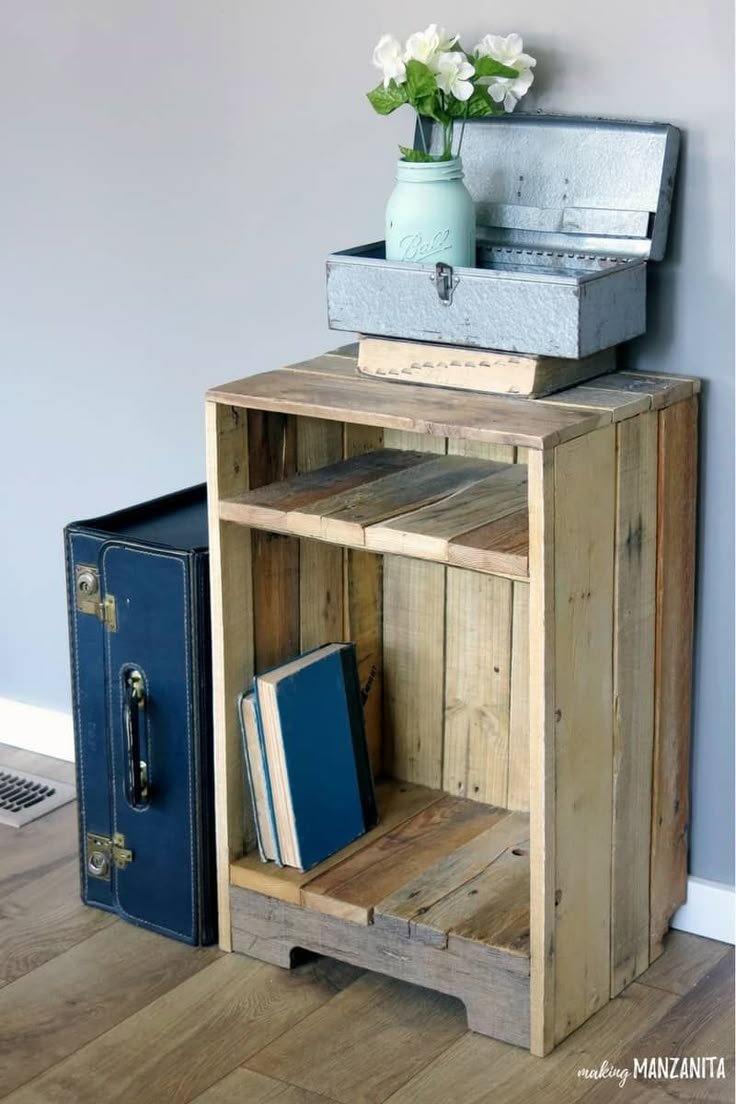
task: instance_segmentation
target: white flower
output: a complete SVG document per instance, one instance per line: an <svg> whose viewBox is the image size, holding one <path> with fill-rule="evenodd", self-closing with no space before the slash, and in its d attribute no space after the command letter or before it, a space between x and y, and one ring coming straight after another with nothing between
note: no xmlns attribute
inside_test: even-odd
<svg viewBox="0 0 736 1104"><path fill-rule="evenodd" d="M488 85L489 96L497 103L503 103L506 112L512 112L520 99L529 89L534 79L533 68L536 64L536 59L523 52L523 42L520 35L512 33L505 37L491 34L486 35L475 47L475 53L480 56L489 57L518 71L517 78L504 78L500 77L480 78L479 83Z"/></svg>
<svg viewBox="0 0 736 1104"><path fill-rule="evenodd" d="M437 66L439 55L451 50L452 46L458 41L459 35L450 36L444 27L432 23L426 30L412 34L407 41L404 57L404 61L416 60L425 64L434 72L438 71Z"/></svg>
<svg viewBox="0 0 736 1104"><path fill-rule="evenodd" d="M397 84L405 83L406 79L406 69L402 54L402 47L400 42L393 36L386 34L381 37L374 50L373 57L373 64L383 72L383 80L384 88L388 88L390 81L394 80Z"/></svg>
<svg viewBox="0 0 736 1104"><path fill-rule="evenodd" d="M469 79L475 72L474 66L469 63L462 52L444 52L437 57L437 72L436 79L438 88L446 94L454 96L458 100L465 101L469 99L473 92L473 85Z"/></svg>

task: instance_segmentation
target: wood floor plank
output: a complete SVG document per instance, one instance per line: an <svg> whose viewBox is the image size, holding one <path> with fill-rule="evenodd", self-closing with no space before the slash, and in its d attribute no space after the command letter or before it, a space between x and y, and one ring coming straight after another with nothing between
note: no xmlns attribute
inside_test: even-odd
<svg viewBox="0 0 736 1104"><path fill-rule="evenodd" d="M83 1047L212 962L221 953L213 948L198 950L118 921L0 990L0 1053L5 1054L0 1091L6 1094Z"/></svg>
<svg viewBox="0 0 736 1104"><path fill-rule="evenodd" d="M368 974L248 1061L248 1067L314 1091L323 1092L342 1104L379 1104L465 1032L465 1014L461 1004L451 998L377 975Z"/></svg>
<svg viewBox="0 0 736 1104"><path fill-rule="evenodd" d="M80 900L78 860L74 858L54 868L44 875L35 878L12 893L0 897L0 988L6 985L93 935L99 930L115 922L113 914L85 906Z"/></svg>
<svg viewBox="0 0 736 1104"><path fill-rule="evenodd" d="M410 880L495 823L503 813L499 809L460 799L445 797L307 884L303 890L304 903L321 912L363 924L371 923L375 905Z"/></svg>
<svg viewBox="0 0 736 1104"><path fill-rule="evenodd" d="M239 955L226 955L177 985L169 984L168 991L106 1032L104 1046L91 1041L10 1098L10 1104L100 1104L129 1104L134 1100L183 1104L215 1083L360 976L355 968L323 959L290 973ZM183 948L191 962L198 952ZM123 993L115 986L116 1001L122 1003ZM100 1012L93 1003L89 1013ZM159 944L174 945L159 939Z"/></svg>
<svg viewBox="0 0 736 1104"><path fill-rule="evenodd" d="M225 1077L203 1093L193 1098L191 1104L324 1104L329 1099L323 1095L311 1092L296 1086L287 1084L243 1067L238 1067Z"/></svg>
<svg viewBox="0 0 736 1104"><path fill-rule="evenodd" d="M663 952L649 969L638 978L639 982L682 995L690 989L730 951L728 945L684 932L672 930L665 936Z"/></svg>
<svg viewBox="0 0 736 1104"><path fill-rule="evenodd" d="M581 1066L598 1067L604 1058L614 1064L629 1043L656 1022L677 999L671 994L657 993L635 982L541 1061L527 1052L478 1035L466 1034L392 1096L385 1104L493 1104L497 1101L507 1104L575 1104L588 1090L590 1083L577 1075ZM623 1092L619 1098L620 1104L629 1104Z"/></svg>
<svg viewBox="0 0 736 1104"><path fill-rule="evenodd" d="M733 1009L734 975L734 955L731 949L697 984L681 997L646 1031L638 1036L622 1055L620 1064L634 1070L634 1059L712 1056L724 1058L724 1078L663 1077L655 1072L655 1077L642 1076L635 1081L629 1098L639 1104L657 1099L657 1089L663 1093L663 1100L694 1104L701 1101L711 1104L731 1104L734 1099L734 1020ZM620 1091L615 1083L607 1081L596 1085L582 1098L585 1104L607 1104L621 1099Z"/></svg>
<svg viewBox="0 0 736 1104"><path fill-rule="evenodd" d="M433 929L440 937L437 941L427 938L429 927L421 931L427 917L451 895L480 874L504 852L508 846L513 846L529 837L529 815L499 811L499 819L494 824L379 902L374 910L374 924L407 937L411 934L442 946L447 944L447 930Z"/></svg>
<svg viewBox="0 0 736 1104"><path fill-rule="evenodd" d="M73 802L51 812L44 817L28 824L21 830L0 825L0 899L37 878L74 859L78 851L77 832L77 803Z"/></svg>

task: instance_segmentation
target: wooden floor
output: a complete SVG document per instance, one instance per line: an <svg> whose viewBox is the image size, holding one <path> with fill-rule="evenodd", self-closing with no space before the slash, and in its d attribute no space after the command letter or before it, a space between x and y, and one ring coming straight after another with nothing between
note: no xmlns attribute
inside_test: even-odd
<svg viewBox="0 0 736 1104"><path fill-rule="evenodd" d="M546 1059L539 1060L516 1048L466 1032L464 1007L452 999L327 960L314 960L290 972L212 949L196 950L140 930L79 904L77 876L75 806L69 805L18 832L0 825L0 1098L11 1104L100 1104L106 1102L229 1104L520 1104L607 1104L667 1104L672 1101L733 1102L734 1007L733 951L725 945L676 932L668 935L665 953L650 970ZM598 1069L602 1063L633 1069L634 1058L677 1056L726 1057L727 1080L628 1080L622 1089L614 1079L595 1081L578 1076L579 1068ZM71 777L70 765L0 746L0 761L63 779Z"/></svg>

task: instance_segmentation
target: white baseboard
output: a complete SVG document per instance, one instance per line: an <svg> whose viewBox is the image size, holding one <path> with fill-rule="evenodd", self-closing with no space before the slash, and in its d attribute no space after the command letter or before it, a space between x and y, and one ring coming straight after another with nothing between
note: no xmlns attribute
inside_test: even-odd
<svg viewBox="0 0 736 1104"><path fill-rule="evenodd" d="M0 697L0 743L4 743L29 751L73 762L74 758L74 743L73 722L71 713L54 710Z"/></svg>
<svg viewBox="0 0 736 1104"><path fill-rule="evenodd" d="M675 929L732 944L736 941L736 887L723 883L710 881L690 876L688 880L687 893L687 902L674 915L671 925Z"/></svg>

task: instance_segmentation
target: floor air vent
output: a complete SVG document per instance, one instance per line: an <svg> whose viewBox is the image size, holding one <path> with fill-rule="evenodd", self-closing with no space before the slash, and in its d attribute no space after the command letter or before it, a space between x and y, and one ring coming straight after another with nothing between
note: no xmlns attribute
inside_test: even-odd
<svg viewBox="0 0 736 1104"><path fill-rule="evenodd" d="M72 785L17 770L11 770L0 764L0 823L18 828L73 800L75 796L75 789Z"/></svg>

